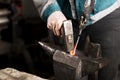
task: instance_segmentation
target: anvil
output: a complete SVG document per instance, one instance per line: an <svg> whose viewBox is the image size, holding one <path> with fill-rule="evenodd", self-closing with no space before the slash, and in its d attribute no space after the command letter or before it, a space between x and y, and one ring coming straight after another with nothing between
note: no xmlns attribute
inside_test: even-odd
<svg viewBox="0 0 120 80"><path fill-rule="evenodd" d="M82 77L89 74L93 73L102 68L106 65L107 65L108 61L107 59L100 57L102 58L91 58L80 56L73 55L75 56L73 56L61 50L55 49L50 46L46 43L42 42L39 42L40 46L46 51L47 51L48 55L52 57L50 58L53 58L53 65L54 69L55 77L56 80L81 80Z"/></svg>

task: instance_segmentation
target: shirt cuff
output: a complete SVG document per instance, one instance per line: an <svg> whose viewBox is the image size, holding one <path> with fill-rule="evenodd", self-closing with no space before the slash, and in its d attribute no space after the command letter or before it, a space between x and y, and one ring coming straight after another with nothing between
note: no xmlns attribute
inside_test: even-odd
<svg viewBox="0 0 120 80"><path fill-rule="evenodd" d="M43 21L47 22L48 17L54 12L57 11L61 11L59 5L58 6L57 2L56 2L52 4L47 7L43 13L41 17Z"/></svg>

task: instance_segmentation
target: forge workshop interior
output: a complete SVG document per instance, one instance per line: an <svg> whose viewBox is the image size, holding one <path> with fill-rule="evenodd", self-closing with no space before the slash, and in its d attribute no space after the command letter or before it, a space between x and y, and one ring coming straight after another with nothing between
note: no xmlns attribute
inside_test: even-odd
<svg viewBox="0 0 120 80"><path fill-rule="evenodd" d="M103 57L101 57L101 45L93 43L91 43L88 41L85 53L87 53L85 57L83 54L79 54L79 51L77 56L75 56L68 54L69 50L69 49L74 47L73 41L71 38L73 38L72 28L69 27L70 26L69 21L62 25L70 28L69 29L68 31L68 28L64 28L64 39L62 38L60 42L65 44L63 46L63 44L59 46L58 45L56 46L52 37L53 37L53 33L52 32L48 30L47 25L43 20L41 20L40 16L33 2L33 0L0 0L0 80L99 80L98 77L98 71L108 65L109 65L109 59L107 59ZM119 79L116 80L120 80L120 73L117 76ZM118 74L119 72L120 67L118 65ZM67 46L68 51L65 51L65 50ZM67 33L71 34L70 37ZM91 56L90 54L92 54L92 58ZM72 40L72 43L70 43L71 41ZM51 43L49 44L46 43Z"/></svg>

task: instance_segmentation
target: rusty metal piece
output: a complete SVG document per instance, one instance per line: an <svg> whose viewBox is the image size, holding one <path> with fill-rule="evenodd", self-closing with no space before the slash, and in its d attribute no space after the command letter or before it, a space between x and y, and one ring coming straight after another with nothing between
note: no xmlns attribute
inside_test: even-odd
<svg viewBox="0 0 120 80"><path fill-rule="evenodd" d="M45 79L31 74L24 72L22 72L12 68L8 68L0 70L0 80L51 80L49 79Z"/></svg>

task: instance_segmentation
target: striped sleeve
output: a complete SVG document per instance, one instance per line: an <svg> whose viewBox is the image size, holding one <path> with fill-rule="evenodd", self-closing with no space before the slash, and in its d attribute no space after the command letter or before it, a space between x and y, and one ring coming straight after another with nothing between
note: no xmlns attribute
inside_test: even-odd
<svg viewBox="0 0 120 80"><path fill-rule="evenodd" d="M50 14L51 14L56 11L60 11L60 8L56 0L33 0L33 1L35 5L38 10L40 16L42 20L44 20L46 22Z"/></svg>

